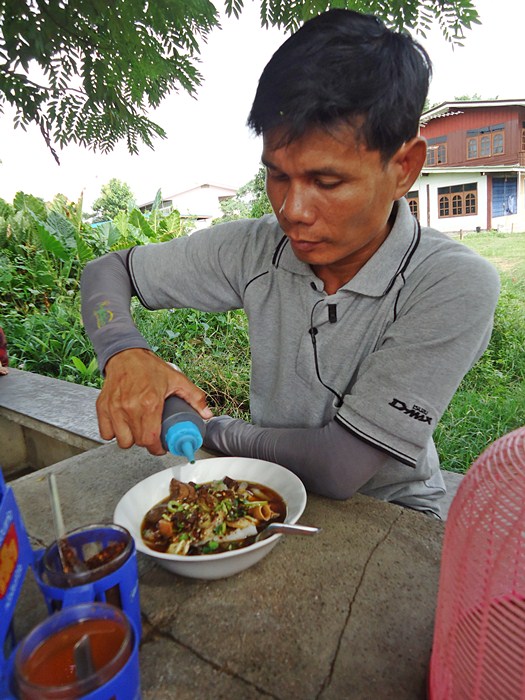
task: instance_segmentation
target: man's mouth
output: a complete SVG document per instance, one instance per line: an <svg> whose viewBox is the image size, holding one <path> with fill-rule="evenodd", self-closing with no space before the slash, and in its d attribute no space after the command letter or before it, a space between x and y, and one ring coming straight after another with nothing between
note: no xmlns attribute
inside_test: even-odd
<svg viewBox="0 0 525 700"><path fill-rule="evenodd" d="M299 239L295 239L289 238L290 242L294 250L305 252L309 252L314 250L321 245L321 241L311 241Z"/></svg>

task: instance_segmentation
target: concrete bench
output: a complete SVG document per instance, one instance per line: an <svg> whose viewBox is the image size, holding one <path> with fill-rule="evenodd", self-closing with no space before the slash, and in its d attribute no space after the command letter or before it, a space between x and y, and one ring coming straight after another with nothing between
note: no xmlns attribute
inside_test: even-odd
<svg viewBox="0 0 525 700"><path fill-rule="evenodd" d="M7 480L55 463L104 444L99 434L95 405L99 390L30 372L9 368L9 374L0 377L0 464Z"/></svg>

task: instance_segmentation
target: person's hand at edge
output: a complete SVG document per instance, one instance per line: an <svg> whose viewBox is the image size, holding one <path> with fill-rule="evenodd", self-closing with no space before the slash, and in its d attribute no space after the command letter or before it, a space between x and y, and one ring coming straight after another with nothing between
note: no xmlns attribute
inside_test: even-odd
<svg viewBox="0 0 525 700"><path fill-rule="evenodd" d="M210 419L213 414L207 405L206 394L194 384L182 373L149 350L138 348L132 348L120 352L110 358L105 367L105 380L96 404L100 435L105 440L116 438L119 447L126 449L135 444L144 447L153 455L166 454L160 439L162 411L167 396L176 395L183 399L199 413L204 420Z"/></svg>

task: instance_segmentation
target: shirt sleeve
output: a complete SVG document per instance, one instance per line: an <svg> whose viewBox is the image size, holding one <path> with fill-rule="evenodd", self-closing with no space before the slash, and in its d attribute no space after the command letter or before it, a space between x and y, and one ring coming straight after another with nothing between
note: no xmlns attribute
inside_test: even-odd
<svg viewBox="0 0 525 700"><path fill-rule="evenodd" d="M88 263L83 271L81 279L81 305L83 322L86 332L92 343L96 352L100 370L102 373L109 358L125 349L134 348L151 348L136 327L132 318L130 308L131 299L134 292L126 264L129 250L122 250L108 254Z"/></svg>
<svg viewBox="0 0 525 700"><path fill-rule="evenodd" d="M402 463L415 467L420 456L425 449L438 422L465 375L480 357L489 343L499 291L499 276L493 265L466 250L464 255L456 253L453 261L444 257L433 267L427 267L415 291L406 292L402 287L398 297L394 320L385 331L378 346L364 359L336 417L336 421L360 439L377 448L385 450Z"/></svg>
<svg viewBox="0 0 525 700"><path fill-rule="evenodd" d="M244 421L226 416L219 416L208 421L204 443L206 447L216 450L230 456L242 456L267 460L287 467L301 479L308 490L330 498L342 500L347 499L374 476L389 459L387 455L357 439L333 420L322 428L264 428L252 425Z"/></svg>
<svg viewBox="0 0 525 700"><path fill-rule="evenodd" d="M250 254L249 249L260 250L264 243L264 235L257 235L258 229L263 231L265 223L255 220L240 220L197 231L190 235L161 243L134 247L129 258L129 268L132 281L140 300L145 307L153 310L165 308L190 308L212 312L221 312L242 307L245 282L250 273L251 261L257 257L257 252Z"/></svg>

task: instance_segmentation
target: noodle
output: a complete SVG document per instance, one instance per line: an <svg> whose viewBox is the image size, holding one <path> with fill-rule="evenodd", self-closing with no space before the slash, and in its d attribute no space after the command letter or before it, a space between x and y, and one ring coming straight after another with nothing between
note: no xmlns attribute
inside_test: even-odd
<svg viewBox="0 0 525 700"><path fill-rule="evenodd" d="M282 498L271 489L263 485L236 481L226 476L221 480L198 484L191 482L186 484L173 478L170 483L170 495L148 511L142 523L141 532L144 543L153 550L179 555L207 554L239 548L253 542L257 533L271 521L283 521L286 514L286 506Z"/></svg>

